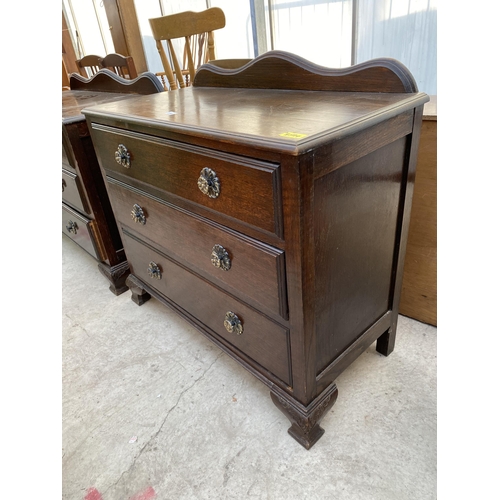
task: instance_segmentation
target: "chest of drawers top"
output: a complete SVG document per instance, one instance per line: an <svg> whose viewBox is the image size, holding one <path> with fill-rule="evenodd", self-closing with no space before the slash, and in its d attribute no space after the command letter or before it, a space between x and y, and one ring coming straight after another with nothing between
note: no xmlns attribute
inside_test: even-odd
<svg viewBox="0 0 500 500"><path fill-rule="evenodd" d="M345 71L322 68L290 54L274 51L266 54L238 70L224 70L208 64L198 71L193 86L176 92L168 92L123 102L111 102L102 106L93 107L86 114L96 120L109 122L118 126L125 120L127 125L159 136L180 133L203 139L219 139L223 142L255 147L271 151L298 154L327 141L339 138L378 123L426 102L429 97L418 92L415 82L405 68L388 60L375 60L358 66L354 77L351 68Z"/></svg>
<svg viewBox="0 0 500 500"><path fill-rule="evenodd" d="M168 92L125 101L112 102L86 110L86 115L97 121L119 127L124 125L135 130L159 136L178 138L178 133L197 139L203 144L203 140L218 140L229 145L227 150L233 150L236 146L249 147L271 152L297 155L321 144L346 136L364 128L374 125L413 108L420 103L425 102L425 94L367 93L261 89L206 88L189 87L178 92Z"/></svg>
<svg viewBox="0 0 500 500"><path fill-rule="evenodd" d="M62 121L63 125L80 121L84 121L85 117L82 113L82 109L90 106L122 100L126 98L131 98L130 94L105 92L82 90L69 90L62 92Z"/></svg>

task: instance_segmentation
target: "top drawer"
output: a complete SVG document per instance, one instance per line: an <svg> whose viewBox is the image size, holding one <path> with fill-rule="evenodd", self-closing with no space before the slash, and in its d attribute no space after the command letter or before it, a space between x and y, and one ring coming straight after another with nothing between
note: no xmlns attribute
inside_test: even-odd
<svg viewBox="0 0 500 500"><path fill-rule="evenodd" d="M281 210L278 165L219 152L142 134L122 130L97 124L92 124L92 138L100 164L112 178L114 172L123 175L198 204L215 211L232 217L281 237ZM147 190L147 185L140 188Z"/></svg>

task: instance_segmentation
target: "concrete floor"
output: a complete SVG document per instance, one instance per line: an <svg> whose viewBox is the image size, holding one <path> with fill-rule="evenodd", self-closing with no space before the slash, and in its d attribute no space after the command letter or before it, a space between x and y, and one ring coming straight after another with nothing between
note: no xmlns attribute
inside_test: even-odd
<svg viewBox="0 0 500 500"><path fill-rule="evenodd" d="M180 317L153 299L139 307L130 300L130 291L116 297L108 289L107 281L98 271L96 261L63 235L62 240L63 332L62 499L67 500L231 499L249 498L275 500L429 500L436 498L436 358L437 328L400 316L395 352L386 358L376 353L374 344L337 379L339 399L322 421L325 434L309 452L287 434L288 421L272 402L267 388Z"/></svg>

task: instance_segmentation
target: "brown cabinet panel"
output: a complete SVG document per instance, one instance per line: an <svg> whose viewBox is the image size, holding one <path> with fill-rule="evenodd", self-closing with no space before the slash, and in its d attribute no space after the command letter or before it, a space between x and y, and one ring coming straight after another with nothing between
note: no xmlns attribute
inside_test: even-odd
<svg viewBox="0 0 500 500"><path fill-rule="evenodd" d="M315 201L314 222L316 248L322 249L315 254L315 321L317 341L317 373L322 370L392 306L391 294L393 282L392 270L394 265L400 195L406 148L406 138L402 138L352 163L333 171L315 182Z"/></svg>

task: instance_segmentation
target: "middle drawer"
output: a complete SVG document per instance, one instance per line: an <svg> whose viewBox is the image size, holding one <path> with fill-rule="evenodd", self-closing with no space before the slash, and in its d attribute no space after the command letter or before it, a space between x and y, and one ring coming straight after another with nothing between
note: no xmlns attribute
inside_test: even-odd
<svg viewBox="0 0 500 500"><path fill-rule="evenodd" d="M280 250L250 238L135 189L108 177L108 189L116 218L121 225L146 238L154 245L160 246L171 257L225 289L232 294L261 309L278 315L287 320L287 309L284 252Z"/></svg>

